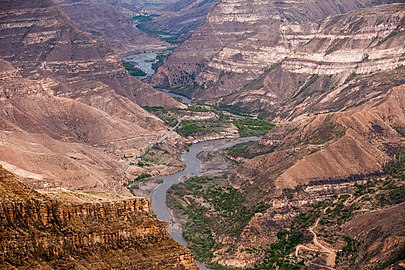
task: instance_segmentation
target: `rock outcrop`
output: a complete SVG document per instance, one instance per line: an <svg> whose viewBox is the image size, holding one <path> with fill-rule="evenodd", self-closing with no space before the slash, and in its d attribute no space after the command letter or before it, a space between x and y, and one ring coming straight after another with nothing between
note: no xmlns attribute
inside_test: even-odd
<svg viewBox="0 0 405 270"><path fill-rule="evenodd" d="M404 267L405 260L404 255L404 247L405 237L403 231L405 225L403 219L405 215L405 205L403 203L398 205L377 211L357 216L349 222L345 224L343 228L345 232L358 241L358 250L360 251L357 260L358 265L361 265L361 269L371 269L376 267L383 266L387 269L400 269Z"/></svg>
<svg viewBox="0 0 405 270"><path fill-rule="evenodd" d="M62 269L197 269L192 254L169 237L166 223L159 221L152 217L150 201L146 199L134 199L97 203L64 203L60 201L51 199L30 189L18 181L15 177L0 166L0 226L1 230L0 239L0 264L2 269L43 269L47 268Z"/></svg>

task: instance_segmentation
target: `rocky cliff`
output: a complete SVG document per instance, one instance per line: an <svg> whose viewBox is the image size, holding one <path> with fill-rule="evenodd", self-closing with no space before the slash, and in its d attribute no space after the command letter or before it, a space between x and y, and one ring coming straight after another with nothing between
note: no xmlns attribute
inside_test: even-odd
<svg viewBox="0 0 405 270"><path fill-rule="evenodd" d="M3 269L113 269L197 269L192 255L169 236L166 223L159 221L152 217L149 199L135 199L97 203L63 203L57 200L53 200L28 188L17 180L14 176L0 167L0 225L1 229L0 240L0 264Z"/></svg>
<svg viewBox="0 0 405 270"><path fill-rule="evenodd" d="M238 246L241 251L217 257L221 263L230 266L248 267L256 264L259 256L244 250L260 247L265 249L278 240L276 233L295 225L287 222L295 215L296 210L310 203L325 200L336 194L348 194L353 193L348 187L357 185L361 186L368 179L384 182L380 177L387 175L384 169L405 147L404 135L405 119L404 97L405 89L403 85L390 88L383 94L375 96L367 101L341 112L319 114L315 116L302 116L295 120L281 123L258 143L248 148L245 154L249 157L243 160L234 174L228 178L230 187L237 189L244 197L249 208L262 203L267 206L267 210L251 218L238 237L217 237L218 244ZM386 213L378 217L382 219L376 229L369 223L373 230L369 235L364 235L361 222L370 222L374 216L359 218L350 235L362 243L354 253L360 256L355 260L362 269L369 269L367 265L386 265L399 262L398 255L403 247L403 239L397 232L397 228L403 228L403 223L395 225L395 232L390 230L392 223L382 218ZM386 81L380 76L379 83L389 85L390 75L385 74ZM342 229L330 229L323 236L340 231ZM401 77L403 78L403 71L398 71ZM360 212L361 207L352 209ZM400 201L404 200L399 194ZM378 247L383 246L382 252Z"/></svg>
<svg viewBox="0 0 405 270"><path fill-rule="evenodd" d="M343 84L351 73L362 74L380 70L391 70L403 63L403 5L384 5L375 9L358 9L383 2L361 1L332 1L326 2L298 1L222 1L213 11L204 25L196 31L190 39L175 50L154 78L154 83L180 91L192 96L207 100L223 102L252 110L266 110L272 112L279 104L281 100L286 101L307 87L306 83L312 83L311 76L324 76L321 90L326 90ZM357 9L354 13L344 14Z"/></svg>
<svg viewBox="0 0 405 270"><path fill-rule="evenodd" d="M80 25L85 30L108 41L114 50L121 55L133 52L154 51L158 51L173 46L163 41L167 39L175 44L189 37L195 29L204 23L208 14L213 8L218 1L214 0L203 1L199 0L191 1L188 0L152 1L101 0L84 0L80 1L72 0L56 0L72 19ZM153 14L150 21L142 22L135 22L132 17L139 14ZM141 23L142 27L134 27L135 24Z"/></svg>

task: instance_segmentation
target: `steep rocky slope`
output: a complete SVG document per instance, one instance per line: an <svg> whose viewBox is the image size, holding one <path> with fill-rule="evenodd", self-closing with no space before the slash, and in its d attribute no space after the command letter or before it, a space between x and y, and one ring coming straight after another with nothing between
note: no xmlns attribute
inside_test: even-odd
<svg viewBox="0 0 405 270"><path fill-rule="evenodd" d="M122 179L117 173L123 165L118 160L119 156L127 152L137 153L147 146L148 141L156 140L166 130L161 122L155 117L145 112L138 106L124 97L115 94L103 95L91 97L102 106L90 106L77 100L64 97L55 96L49 86L22 77L16 69L8 62L1 60L0 65L1 78L0 83L0 124L1 129L0 162L8 168L20 176L32 180L27 180L37 188L63 187L73 189L86 189L107 190L128 193L123 187ZM100 101L96 99L105 99Z"/></svg>
<svg viewBox="0 0 405 270"><path fill-rule="evenodd" d="M324 91L342 85L352 72L362 74L378 70L389 70L403 64L403 5L384 6L372 10L361 9L351 14L325 18L383 2L369 1L324 1L320 2L302 1L222 1L213 11L204 25L196 31L190 39L175 50L154 78L153 82L165 87L207 100L219 101L245 108L271 111L282 101L286 101L306 88L312 76L319 76Z"/></svg>
<svg viewBox="0 0 405 270"><path fill-rule="evenodd" d="M232 184L245 187L247 191L258 192L262 195L248 194L253 203L254 198L262 198L265 193L269 195L286 188L293 188L300 184L308 183L308 181L346 178L352 175L366 175L381 171L384 164L390 160L394 150L398 151L405 147L404 142L405 113L404 100L405 87L402 85L391 89L384 95L374 99L363 105L343 112L324 114L305 118L279 125L268 134L260 143L248 150L259 156L246 162L235 176ZM255 179L255 181L249 183L248 179Z"/></svg>
<svg viewBox="0 0 405 270"><path fill-rule="evenodd" d="M148 24L148 28L160 31L164 31L172 34L176 34L179 38L181 40L188 38L193 32L196 29L205 22L207 16L219 1L217 0L174 0L170 1L164 1L161 7L156 11L161 15Z"/></svg>
<svg viewBox="0 0 405 270"><path fill-rule="evenodd" d="M73 0L57 0L72 19L82 26L83 29L97 36L102 37L107 40L115 51L122 55L133 52L152 51L158 51L173 46L161 40L158 34L164 34L165 37L175 36L170 40L177 42L188 38L193 31L204 22L208 14L213 8L218 1L214 0L203 1L199 0L188 0L152 1L101 0L83 0L79 1ZM139 14L153 14L153 20L145 22L140 28L134 26L133 16Z"/></svg>
<svg viewBox="0 0 405 270"><path fill-rule="evenodd" d="M50 1L2 1L0 40L2 58L10 62L21 71L23 76L44 81L58 94L72 97L89 96L94 92L115 92L143 105L157 105L180 106L177 102L166 95L159 92L129 75L122 66L119 58L111 50L105 42L85 32L81 31L57 5Z"/></svg>
<svg viewBox="0 0 405 270"><path fill-rule="evenodd" d="M187 250L170 238L165 223L159 221L152 217L150 202L146 199L136 199L98 203L63 203L57 200L53 200L30 189L18 181L15 177L0 166L0 226L1 230L0 239L0 265L2 269L150 269L197 269L192 256Z"/></svg>
<svg viewBox="0 0 405 270"><path fill-rule="evenodd" d="M137 154L151 142L159 139L167 130L162 121L142 109L135 101L141 104L154 105L181 106L178 102L164 94L157 91L128 75L121 65L119 58L110 50L106 43L77 28L56 4L50 1L2 1L0 13L0 49L1 55L0 70L1 74L0 85L0 122L1 142L0 161L9 169L23 177L35 187L47 189L57 187L73 189L92 189L123 193L130 193L123 187L125 180L117 174L124 164L118 160L126 153Z"/></svg>
<svg viewBox="0 0 405 270"><path fill-rule="evenodd" d="M378 267L379 265L388 266L392 266L387 269L400 269L404 267L405 260L404 255L404 244L405 237L403 234L404 223L403 218L405 215L405 204L400 204L395 206L363 215L359 215L349 222L345 224L344 229L349 235L355 239L358 239L362 246L358 248L361 251L357 261L364 269L368 269Z"/></svg>
<svg viewBox="0 0 405 270"><path fill-rule="evenodd" d="M277 262L281 269L294 265L293 269L300 269L302 259L310 269L318 269L319 265L336 268L327 263L336 260L328 257L340 254L336 269L355 269L354 264L364 269L399 263L405 243L401 231L404 227L402 210L403 204L397 207L398 222L393 223L385 204L403 202L403 173L393 176L395 184L389 183L388 167L397 162L403 165L403 158L405 146L404 132L405 122L405 85L389 87L391 79L404 76L404 70L399 70L378 78L377 86L383 93L344 111L324 113L312 116L303 115L297 120L280 123L258 142L241 150L237 159L233 156L227 156L237 161L236 170L232 175L212 179L197 181L192 179L190 184L182 184L170 194L177 196L177 202L171 201L171 206L178 208L189 218L186 226L188 239L192 244L192 248L201 259L230 267L248 268L259 265L256 269L273 269L270 265ZM333 252L312 244L309 229L313 226L317 227L318 235ZM357 241L356 247L346 248L345 239L349 235ZM347 226L347 231L342 235L342 225L355 217ZM398 189L389 195L383 190L390 190L393 186ZM378 225L367 223L378 217ZM379 203L369 199L370 196L377 196ZM323 219L318 227L316 220L321 215ZM374 189L370 183L385 186ZM364 91L372 92L370 88L364 87ZM280 236L291 234L285 240ZM385 90L380 85L385 85L389 88ZM372 214L379 208L379 214ZM363 223L368 229L363 230ZM371 80L371 88L375 85ZM345 253L338 253L343 249Z"/></svg>
<svg viewBox="0 0 405 270"><path fill-rule="evenodd" d="M86 31L98 37L105 39L114 51L121 55L136 52L148 50L158 50L170 46L158 38L147 34L134 27L133 14L138 13L138 8L126 4L125 1L84 1L62 0L57 0L56 2L60 4L62 8L66 11L70 18L76 22Z"/></svg>

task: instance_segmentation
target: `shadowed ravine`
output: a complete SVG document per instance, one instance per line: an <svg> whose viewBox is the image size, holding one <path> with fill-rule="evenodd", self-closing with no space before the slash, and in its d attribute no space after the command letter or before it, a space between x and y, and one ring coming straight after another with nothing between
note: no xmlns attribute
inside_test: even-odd
<svg viewBox="0 0 405 270"><path fill-rule="evenodd" d="M182 235L182 229L180 225L173 222L172 216L168 208L166 200L167 196L167 192L170 187L192 176L198 176L200 172L200 167L201 163L197 156L200 152L210 152L231 147L237 144L252 141L258 141L260 137L242 137L244 138L230 139L223 139L200 142L192 145L187 153L183 154L181 158L185 165L185 169L172 175L163 176L157 178L163 180L163 183L152 192L152 209L154 214L156 214L157 218L169 222L169 231L172 237L182 245L187 247L187 242ZM207 269L201 262L197 262L201 269Z"/></svg>

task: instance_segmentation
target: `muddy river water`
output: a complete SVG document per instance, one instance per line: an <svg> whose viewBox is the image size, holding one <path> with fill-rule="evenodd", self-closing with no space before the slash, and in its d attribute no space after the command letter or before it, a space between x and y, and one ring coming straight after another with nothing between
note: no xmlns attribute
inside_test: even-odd
<svg viewBox="0 0 405 270"><path fill-rule="evenodd" d="M201 142L194 144L190 147L189 151L181 156L181 160L185 165L185 169L177 173L165 176L155 177L158 179L162 179L163 183L154 190L151 196L152 200L152 209L154 214L156 214L157 218L161 220L169 222L169 231L172 237L182 245L187 247L187 242L182 235L182 227L174 223L166 202L167 192L170 187L183 181L190 177L199 175L201 166L201 163L197 156L200 152L210 152L231 147L237 144L253 141L258 141L260 137L242 137L244 138L222 139ZM208 269L201 262L197 262L201 269Z"/></svg>

